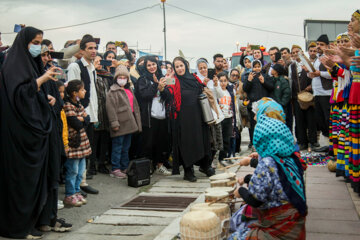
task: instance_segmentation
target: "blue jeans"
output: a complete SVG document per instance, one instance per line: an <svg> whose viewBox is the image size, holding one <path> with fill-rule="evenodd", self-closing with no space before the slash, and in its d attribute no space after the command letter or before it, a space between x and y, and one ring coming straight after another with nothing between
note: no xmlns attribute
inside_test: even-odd
<svg viewBox="0 0 360 240"><path fill-rule="evenodd" d="M129 156L128 154L131 143L131 134L127 134L127 135L120 136L112 138L112 152L111 156L112 170L113 171L117 169L124 170L126 170L129 164Z"/></svg>
<svg viewBox="0 0 360 240"><path fill-rule="evenodd" d="M78 192L80 192L80 184L82 180L82 176L86 166L86 162L85 158L81 158L83 159L68 159L66 160L64 165L66 170L65 179L65 196L67 197L72 195Z"/></svg>

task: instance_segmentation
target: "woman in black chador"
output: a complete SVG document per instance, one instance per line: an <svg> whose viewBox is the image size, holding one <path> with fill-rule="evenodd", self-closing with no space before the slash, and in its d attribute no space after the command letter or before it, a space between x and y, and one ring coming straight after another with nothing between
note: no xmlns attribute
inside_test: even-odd
<svg viewBox="0 0 360 240"><path fill-rule="evenodd" d="M175 84L167 86L164 91L167 97L168 109L171 119L173 145L174 165L173 174L177 172L179 164L182 164L185 172L184 179L193 182L197 180L194 174L193 167L194 164L201 166L199 170L209 176L213 175L215 172L211 166L210 131L209 126L204 122L201 107L198 98L205 86L202 82L196 75L189 72L188 64L185 59L178 57L175 58L173 63L175 71Z"/></svg>
<svg viewBox="0 0 360 240"><path fill-rule="evenodd" d="M37 236L41 234L34 230L35 225L39 218L47 199L47 178L50 150L49 141L53 127L50 104L54 104L54 98L49 96L49 89L45 83L50 79L54 80L56 68L52 67L45 74L40 56L43 31L30 27L25 27L17 36L8 54L0 73L0 195L0 236L16 238L24 238L30 235Z"/></svg>

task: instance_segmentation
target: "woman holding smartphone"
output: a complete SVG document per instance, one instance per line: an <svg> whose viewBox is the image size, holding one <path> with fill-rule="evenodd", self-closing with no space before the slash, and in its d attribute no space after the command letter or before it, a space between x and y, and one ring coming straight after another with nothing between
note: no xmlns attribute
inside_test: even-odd
<svg viewBox="0 0 360 240"><path fill-rule="evenodd" d="M205 86L199 78L194 74L190 73L187 61L181 57L176 57L173 62L175 73L175 85L166 86L164 93L166 97L169 109L171 121L173 146L174 166L174 172L176 169L176 165L182 164L184 168L184 180L194 182L198 180L194 174L193 164L200 165L200 171L204 173L208 176L214 175L215 172L211 165L210 127L203 121L202 111L198 97L202 93Z"/></svg>
<svg viewBox="0 0 360 240"><path fill-rule="evenodd" d="M166 80L163 76L157 59L153 56L147 56L144 60L143 73L138 80L136 88L138 101L140 107L141 119L143 128L142 137L143 141L142 148L143 155L151 159L156 173L168 176L172 173L164 166L164 162L166 162L170 151L168 125L168 121L166 117L164 94L164 89L166 85Z"/></svg>

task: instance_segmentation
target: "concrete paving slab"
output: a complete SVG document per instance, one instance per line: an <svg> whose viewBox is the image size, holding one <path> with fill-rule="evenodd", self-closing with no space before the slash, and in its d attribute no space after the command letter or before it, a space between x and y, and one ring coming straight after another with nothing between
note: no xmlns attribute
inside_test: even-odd
<svg viewBox="0 0 360 240"><path fill-rule="evenodd" d="M335 220L354 221L358 221L359 219L358 215L354 209L335 209L331 208L327 209L309 208L308 211L308 215L306 221L310 222L323 219L324 220Z"/></svg>
<svg viewBox="0 0 360 240"><path fill-rule="evenodd" d="M306 238L308 240L337 240L341 239L352 240L359 240L359 235L338 234L333 234L317 233L307 233Z"/></svg>
<svg viewBox="0 0 360 240"><path fill-rule="evenodd" d="M308 199L313 199L311 198L320 199L325 199L342 200L349 200L350 198L350 196L348 192L346 194L334 191L335 192L318 191L314 191L311 190L307 191L306 195Z"/></svg>
<svg viewBox="0 0 360 240"><path fill-rule="evenodd" d="M155 187L171 187L188 188L205 188L210 187L210 182L204 183L198 183L180 182L167 182L159 181L152 186Z"/></svg>
<svg viewBox="0 0 360 240"><path fill-rule="evenodd" d="M320 192L335 193L339 193L344 194L350 197L349 192L345 184L339 185L334 185L336 184L331 185L321 184L310 184L306 183L306 191L307 193L316 192Z"/></svg>
<svg viewBox="0 0 360 240"><path fill-rule="evenodd" d="M154 186L148 191L151 192L168 193L203 193L205 188L179 188L173 187L175 188L169 187L158 187Z"/></svg>
<svg viewBox="0 0 360 240"><path fill-rule="evenodd" d="M314 221L307 221L306 224L306 230L307 232L316 233L337 234L347 234L351 235L360 234L360 222L358 221L342 221L322 220L318 220Z"/></svg>
<svg viewBox="0 0 360 240"><path fill-rule="evenodd" d="M122 236L106 235L86 234L77 233L73 233L65 236L62 238L58 240L130 240L128 239L135 240L149 240L154 238L154 236L153 234L149 234L140 236Z"/></svg>
<svg viewBox="0 0 360 240"><path fill-rule="evenodd" d="M121 217L117 216L107 215L102 215L93 222L93 224L98 224L117 225L121 225L125 226L129 225L129 226L133 225L148 226L154 225L152 226L166 226L175 218L169 218L149 217L125 216L121 216Z"/></svg>
<svg viewBox="0 0 360 240"><path fill-rule="evenodd" d="M158 211L153 211L139 210L135 210L117 209L110 209L104 213L104 215L108 215L125 216L135 216L142 217L140 216L149 217L160 217L167 218L171 217L174 218L179 216L181 214L178 212Z"/></svg>
<svg viewBox="0 0 360 240"><path fill-rule="evenodd" d="M119 235L117 236L124 235L133 236L140 235L155 234L161 231L165 227L163 226L117 226L109 225L91 224L87 224L77 232L80 233L84 233L102 235Z"/></svg>
<svg viewBox="0 0 360 240"><path fill-rule="evenodd" d="M338 185L343 185L345 184L345 180L338 178L320 178L310 177L306 177L306 183L309 184L321 184Z"/></svg>
<svg viewBox="0 0 360 240"><path fill-rule="evenodd" d="M326 209L349 209L353 210L354 209L354 205L352 201L350 199L346 200L342 200L326 199L321 199L307 198L307 204L309 208Z"/></svg>

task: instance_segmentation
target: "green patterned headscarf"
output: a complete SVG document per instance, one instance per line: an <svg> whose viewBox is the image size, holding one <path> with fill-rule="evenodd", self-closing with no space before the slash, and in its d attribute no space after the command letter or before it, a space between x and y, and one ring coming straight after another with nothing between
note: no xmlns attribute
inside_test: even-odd
<svg viewBox="0 0 360 240"><path fill-rule="evenodd" d="M255 127L253 144L258 153L262 158L266 157L270 157L274 159L278 167L278 171L281 183L284 190L291 203L298 209L301 214L306 215L306 203L305 190L303 176L303 170L300 161L293 154L295 151L294 139L288 127L283 122L269 117L264 114L257 116L257 123Z"/></svg>

